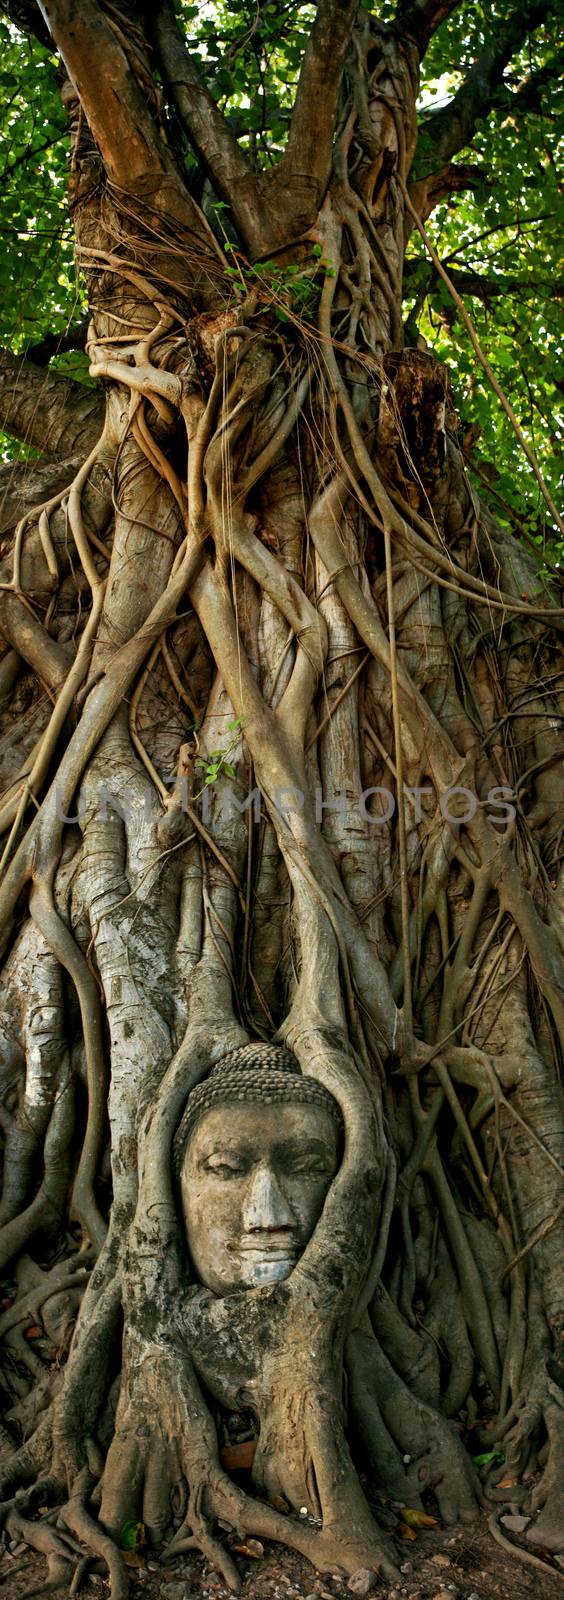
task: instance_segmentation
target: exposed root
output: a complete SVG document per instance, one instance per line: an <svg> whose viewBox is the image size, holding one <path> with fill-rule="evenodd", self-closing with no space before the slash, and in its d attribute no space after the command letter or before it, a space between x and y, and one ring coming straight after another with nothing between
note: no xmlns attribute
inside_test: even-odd
<svg viewBox="0 0 564 1600"><path fill-rule="evenodd" d="M69 1585L72 1575L72 1565L62 1558L53 1555L48 1557L47 1563L48 1577L45 1582L25 1592L22 1600L38 1600L38 1597L56 1592L60 1588Z"/></svg>
<svg viewBox="0 0 564 1600"><path fill-rule="evenodd" d="M502 1532L499 1526L499 1518L507 1508L501 1507L488 1517L488 1527L496 1541L506 1552L522 1563L564 1582L564 1574L556 1567L543 1560L521 1545L514 1542Z"/></svg>
<svg viewBox="0 0 564 1600"><path fill-rule="evenodd" d="M127 1570L117 1546L88 1511L86 1502L94 1483L89 1468L85 1468L79 1475L72 1489L71 1495L62 1513L64 1524L74 1532L83 1544L104 1561L107 1567L110 1586L110 1600L127 1600L129 1585Z"/></svg>

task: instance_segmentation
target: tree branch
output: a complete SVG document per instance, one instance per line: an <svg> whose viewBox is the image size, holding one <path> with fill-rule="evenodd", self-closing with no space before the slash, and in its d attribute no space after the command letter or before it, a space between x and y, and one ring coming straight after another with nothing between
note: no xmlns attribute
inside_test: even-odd
<svg viewBox="0 0 564 1600"><path fill-rule="evenodd" d="M460 0L398 0L397 19L403 33L408 34L416 43L421 60L432 37L442 23L460 3Z"/></svg>
<svg viewBox="0 0 564 1600"><path fill-rule="evenodd" d="M257 231L256 204L256 175L209 91L201 79L180 32L170 0L159 0L151 19L150 26L164 80L168 86L181 123L205 169L217 195L228 204L236 227L250 253L254 253L254 235Z"/></svg>
<svg viewBox="0 0 564 1600"><path fill-rule="evenodd" d="M159 0L152 29L163 73L182 124L218 195L227 202L243 245L252 260L268 254L305 233L316 218L330 174L334 128L343 67L359 0L321 0L304 55L286 149L279 164L267 172L255 173L199 75L179 31L170 0Z"/></svg>
<svg viewBox="0 0 564 1600"><path fill-rule="evenodd" d="M512 406L501 386L479 342L475 328L453 283L439 259L419 216L416 212L404 182L398 173L397 181L402 192L407 210L413 219L436 271L444 283L454 303L468 334L475 353L487 379L498 398L527 460L530 465L549 510L559 530L564 534L564 521L558 512L544 478L535 454L522 430Z"/></svg>
<svg viewBox="0 0 564 1600"><path fill-rule="evenodd" d="M491 187L491 181L486 168L462 163L448 163L439 170L414 183L410 189L410 193L416 208L425 220L438 204L455 193L478 190Z"/></svg>
<svg viewBox="0 0 564 1600"><path fill-rule="evenodd" d="M37 0L77 93L91 133L99 149L110 183L141 201L140 223L149 203L153 216L147 250L158 255L156 213L166 214L169 229L173 225L185 235L187 245L194 241L196 247L185 267L192 300L197 297L209 310L218 306L217 281L223 264L220 249L203 215L185 185L159 129L157 118L147 101L121 43L96 0Z"/></svg>
<svg viewBox="0 0 564 1600"><path fill-rule="evenodd" d="M507 90L496 95L496 108L515 120L532 114L541 115L555 122L558 114L551 106L550 97L553 90L557 92L560 86L561 78L560 61L554 59L538 70L527 75L516 90Z"/></svg>
<svg viewBox="0 0 564 1600"><path fill-rule="evenodd" d="M163 77L176 107L176 113L218 196L227 203L242 244L250 259L268 253L272 238L272 210L268 195L269 174L255 173L215 100L200 76L179 30L170 0L161 0L150 23Z"/></svg>
<svg viewBox="0 0 564 1600"><path fill-rule="evenodd" d="M71 379L50 372L26 359L0 349L0 427L15 439L40 451L44 461L81 453L88 455L99 437L103 424L104 406L103 397L98 389L89 388Z"/></svg>
<svg viewBox="0 0 564 1600"><path fill-rule="evenodd" d="M458 292L481 300L487 307L492 299L512 294L529 296L536 291L543 290L552 298L559 299L564 298L564 281L552 281L535 275L523 277L518 275L489 276L464 269L453 269L446 263L451 280ZM420 258L411 258L404 263L404 283L406 291L410 294L412 283L416 279L419 288L422 262ZM429 293L440 279L432 264L428 266L424 263Z"/></svg>
<svg viewBox="0 0 564 1600"><path fill-rule="evenodd" d="M36 505L40 505L62 491L72 482L84 459L84 454L80 452L70 458L45 463L35 460L13 461L0 465L0 536L15 527L16 523Z"/></svg>
<svg viewBox="0 0 564 1600"><path fill-rule="evenodd" d="M359 0L319 0L317 13L303 57L285 154L276 172L278 183L305 182L315 191L315 214L318 209L330 176L333 136L344 64Z"/></svg>
<svg viewBox="0 0 564 1600"><path fill-rule="evenodd" d="M135 79L126 56L95 0L82 0L79 7L71 0L37 0L78 94L93 137L101 153L107 173L112 182L128 190L147 174L147 170L165 172L166 156L148 106Z"/></svg>
<svg viewBox="0 0 564 1600"><path fill-rule="evenodd" d="M465 81L447 106L429 116L425 123L425 138L432 143L432 161L448 162L459 150L470 144L475 132L477 121L490 112L505 69L512 56L520 49L526 38L544 22L551 9L551 0L523 0L522 5L507 18L506 22L497 28L495 40L484 47L468 74Z"/></svg>
<svg viewBox="0 0 564 1600"><path fill-rule="evenodd" d="M71 325L58 334L50 332L46 333L42 339L27 348L25 354L26 360L33 362L38 366L43 367L47 365L54 356L73 351L85 349L89 320L87 316L80 321Z"/></svg>

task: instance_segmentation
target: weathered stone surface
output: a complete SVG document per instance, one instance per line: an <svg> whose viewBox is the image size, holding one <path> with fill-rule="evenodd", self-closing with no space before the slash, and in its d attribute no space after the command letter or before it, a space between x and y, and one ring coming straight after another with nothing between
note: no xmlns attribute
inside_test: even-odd
<svg viewBox="0 0 564 1600"><path fill-rule="evenodd" d="M348 1590L354 1594L364 1597L368 1595L376 1582L376 1575L371 1569L361 1568L355 1573L350 1578L347 1585Z"/></svg>
<svg viewBox="0 0 564 1600"><path fill-rule="evenodd" d="M531 1520L531 1517L516 1513L506 1513L501 1516L500 1520L503 1526L511 1532L517 1534L522 1533L528 1526Z"/></svg>
<svg viewBox="0 0 564 1600"><path fill-rule="evenodd" d="M328 1189L338 1165L340 1115L335 1101L313 1080L301 1074L294 1057L280 1046L261 1044L244 1046L225 1058L190 1096L175 1148L175 1160L179 1168L187 1241L195 1272L201 1283L220 1296L240 1288L254 1288L286 1279L302 1253L319 1218Z"/></svg>

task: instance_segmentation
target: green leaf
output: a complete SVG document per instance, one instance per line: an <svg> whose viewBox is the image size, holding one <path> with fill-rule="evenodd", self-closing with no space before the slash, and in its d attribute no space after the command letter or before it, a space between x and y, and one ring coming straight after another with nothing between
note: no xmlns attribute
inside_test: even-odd
<svg viewBox="0 0 564 1600"><path fill-rule="evenodd" d="M138 1521L130 1520L125 1522L120 1531L118 1542L119 1548L126 1551L133 1551L144 1542L145 1534L144 1524Z"/></svg>
<svg viewBox="0 0 564 1600"><path fill-rule="evenodd" d="M477 1455L472 1458L475 1465L480 1466L484 1466L493 1463L498 1463L503 1464L506 1458L504 1451L497 1449Z"/></svg>

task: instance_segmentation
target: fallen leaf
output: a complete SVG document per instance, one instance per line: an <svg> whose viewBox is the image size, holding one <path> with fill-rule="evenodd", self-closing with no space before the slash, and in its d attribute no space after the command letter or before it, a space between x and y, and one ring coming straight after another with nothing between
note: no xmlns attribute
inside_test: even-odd
<svg viewBox="0 0 564 1600"><path fill-rule="evenodd" d="M400 1515L402 1519L409 1527L416 1528L436 1528L440 1526L439 1520L433 1516L428 1514L422 1510L405 1506L400 1506Z"/></svg>
<svg viewBox="0 0 564 1600"><path fill-rule="evenodd" d="M494 1450L477 1455L472 1458L474 1464L480 1466L498 1462L502 1464L506 1461L505 1452L494 1449Z"/></svg>
<svg viewBox="0 0 564 1600"><path fill-rule="evenodd" d="M290 1509L289 1503L281 1495L275 1495L270 1498L268 1502L274 1509L283 1514L288 1514Z"/></svg>
<svg viewBox="0 0 564 1600"><path fill-rule="evenodd" d="M256 1449L256 1440L248 1440L238 1443L227 1445L220 1449L220 1462L225 1471L251 1469Z"/></svg>
<svg viewBox="0 0 564 1600"><path fill-rule="evenodd" d="M31 1341L39 1339L43 1336L43 1329L36 1325L32 1325L25 1330L25 1338Z"/></svg>
<svg viewBox="0 0 564 1600"><path fill-rule="evenodd" d="M232 1543L231 1548L235 1553L255 1559L260 1559L264 1554L264 1549L259 1540L250 1537L246 1542L233 1544Z"/></svg>
<svg viewBox="0 0 564 1600"><path fill-rule="evenodd" d="M499 1489L512 1488L520 1483L520 1477L514 1476L505 1479L498 1482L496 1486Z"/></svg>
<svg viewBox="0 0 564 1600"><path fill-rule="evenodd" d="M122 1559L126 1567L146 1570L146 1560L143 1554L135 1550L124 1550L122 1553Z"/></svg>
<svg viewBox="0 0 564 1600"><path fill-rule="evenodd" d="M414 1529L407 1525L407 1523L400 1521L398 1528L400 1538L407 1540L413 1541L417 1539L417 1535Z"/></svg>

